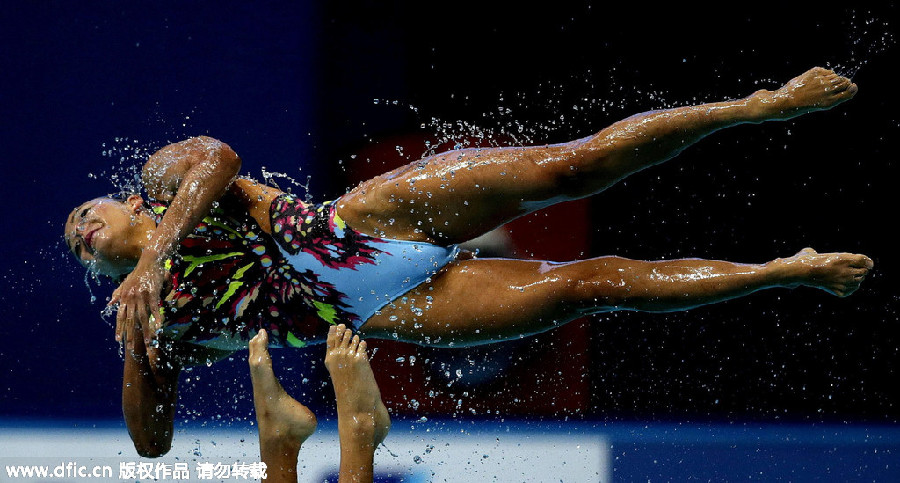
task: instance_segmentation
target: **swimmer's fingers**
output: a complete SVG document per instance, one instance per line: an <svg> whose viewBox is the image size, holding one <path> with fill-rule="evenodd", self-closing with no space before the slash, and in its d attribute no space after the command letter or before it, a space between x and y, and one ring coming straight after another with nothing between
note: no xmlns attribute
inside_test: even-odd
<svg viewBox="0 0 900 483"><path fill-rule="evenodd" d="M163 317L159 308L159 301L153 302L143 307L147 322L142 324L142 330L145 343L149 346L152 345L152 341L156 339L157 335L160 331L162 324Z"/></svg>
<svg viewBox="0 0 900 483"><path fill-rule="evenodd" d="M116 313L116 340L121 344L125 344L127 341L125 310L125 305L118 305Z"/></svg>
<svg viewBox="0 0 900 483"><path fill-rule="evenodd" d="M129 349L133 349L133 329L134 323L133 318L129 316L128 306L124 304L120 304L117 313L117 330L116 339L120 344Z"/></svg>
<svg viewBox="0 0 900 483"><path fill-rule="evenodd" d="M142 330L142 334L144 339L145 344L149 347L152 345L153 333L152 329L150 328L149 324L145 324L141 326Z"/></svg>
<svg viewBox="0 0 900 483"><path fill-rule="evenodd" d="M128 276L113 292L107 306L115 306L117 311L116 322L116 340L121 344L128 345L128 336L131 331L132 323L131 319L133 315L133 310L130 310L128 291L123 288L128 278Z"/></svg>
<svg viewBox="0 0 900 483"><path fill-rule="evenodd" d="M133 309L133 316L134 324L132 328L133 333L132 337L136 337L140 336L143 337L144 343L148 345L149 341L147 336L148 332L148 325L146 311L142 304L136 304Z"/></svg>
<svg viewBox="0 0 900 483"><path fill-rule="evenodd" d="M120 312L118 309L116 312L115 339L120 345L123 344L124 336L124 325L120 316Z"/></svg>
<svg viewBox="0 0 900 483"><path fill-rule="evenodd" d="M120 300L120 292L119 288L118 288L113 291L107 306L114 306L118 304Z"/></svg>
<svg viewBox="0 0 900 483"><path fill-rule="evenodd" d="M149 326L151 334L151 339L155 339L157 335L161 331L163 319L160 297L157 295L155 296L151 296L150 303L148 304L149 316Z"/></svg>
<svg viewBox="0 0 900 483"><path fill-rule="evenodd" d="M143 336L146 342L148 342L147 337L135 331L136 327L149 328L149 317L147 307L149 297L137 287L120 287L119 313L124 317L125 325L130 337Z"/></svg>
<svg viewBox="0 0 900 483"><path fill-rule="evenodd" d="M149 345L154 336L154 331L152 327L154 320L150 306L150 298L145 295L141 296L137 296L138 299L131 310L133 310L133 318L135 322L135 325L139 325L141 332L140 334L135 334L135 337L139 335L143 337L145 344Z"/></svg>
<svg viewBox="0 0 900 483"><path fill-rule="evenodd" d="M145 342L149 344L156 336L162 325L162 318L160 314L160 292L167 272L154 265L149 271L139 272L136 268L126 279L120 287L120 299L130 306L130 313L135 317L135 322L141 325Z"/></svg>
<svg viewBox="0 0 900 483"><path fill-rule="evenodd" d="M141 304L128 303L122 300L118 305L117 314L117 333L116 338L118 342L128 348L133 348L134 337L144 337L145 342L147 342L146 337L142 334L140 329L149 325L146 322L146 310L141 310Z"/></svg>

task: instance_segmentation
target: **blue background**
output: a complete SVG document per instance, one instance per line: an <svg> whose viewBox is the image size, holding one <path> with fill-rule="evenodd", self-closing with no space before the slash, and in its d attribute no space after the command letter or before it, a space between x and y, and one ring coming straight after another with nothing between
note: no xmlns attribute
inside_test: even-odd
<svg viewBox="0 0 900 483"><path fill-rule="evenodd" d="M0 12L0 130L4 176L0 196L6 214L0 252L3 317L0 328L0 418L120 418L121 361L110 324L99 317L111 285L90 283L98 301L91 303L83 271L67 255L60 239L64 217L80 202L115 189L152 150L190 135L208 134L226 141L243 157L245 173L282 172L306 184L315 198L338 196L346 188L360 148L395 135L433 131L432 120L463 121L497 129L519 120L529 142L556 142L582 136L637 111L737 97L781 82L817 64L853 72L861 94L838 110L789 122L733 128L690 149L675 161L640 174L592 200L592 255L611 254L647 259L693 256L759 262L812 246L820 250L863 252L876 260L876 270L857 295L841 300L810 290L766 292L723 305L668 315L616 314L597 318L591 329L590 405L575 413L532 416L602 420L724 419L897 422L898 349L895 227L898 133L895 36L898 9L806 11L799 8L736 14L724 9L698 10L576 3L530 7L472 2L367 2L318 4L295 2L13 2ZM186 420L252 420L245 362L240 358L190 372L182 385L180 417ZM276 358L290 392L316 408L332 404L317 353L281 351Z"/></svg>

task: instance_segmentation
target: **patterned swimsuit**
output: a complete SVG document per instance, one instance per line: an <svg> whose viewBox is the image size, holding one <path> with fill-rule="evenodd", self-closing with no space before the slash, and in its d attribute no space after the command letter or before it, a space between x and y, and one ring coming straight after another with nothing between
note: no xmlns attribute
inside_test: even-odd
<svg viewBox="0 0 900 483"><path fill-rule="evenodd" d="M329 325L344 323L357 329L381 308L428 279L456 257L459 248L371 237L352 230L338 215L333 201L309 206L290 194L282 194L272 201L270 213L272 235L262 232L255 220L235 201L224 198L181 244L178 254L167 263L171 276L171 286L165 294L163 305L165 320L164 334L171 339L224 350L240 350L263 327L270 333L270 345L277 347L299 347L324 341ZM166 204L154 201L150 204L159 222L167 208Z"/></svg>

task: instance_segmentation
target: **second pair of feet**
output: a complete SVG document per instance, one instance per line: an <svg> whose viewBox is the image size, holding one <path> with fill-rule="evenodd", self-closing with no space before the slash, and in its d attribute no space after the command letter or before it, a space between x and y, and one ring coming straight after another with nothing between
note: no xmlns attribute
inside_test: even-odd
<svg viewBox="0 0 900 483"><path fill-rule="evenodd" d="M384 439L390 426L390 419L381 397L367 354L367 344L343 325L330 327L326 341L325 364L333 383L337 408L339 430L349 427L356 435L372 435L363 438L363 450L371 451ZM272 468L272 458L277 460L285 456L296 455L302 444L317 428L317 419L311 410L286 393L274 374L271 357L268 350L268 334L262 329L249 343L249 361L254 401L257 418L262 459Z"/></svg>

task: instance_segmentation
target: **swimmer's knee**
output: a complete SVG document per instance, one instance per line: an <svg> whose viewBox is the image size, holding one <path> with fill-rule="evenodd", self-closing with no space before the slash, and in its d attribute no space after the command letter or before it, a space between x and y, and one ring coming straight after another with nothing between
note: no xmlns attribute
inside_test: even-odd
<svg viewBox="0 0 900 483"><path fill-rule="evenodd" d="M564 162L548 163L540 161L544 168L545 184L550 187L553 196L571 199L578 199L595 193L597 184L603 185L613 182L619 175L610 161L611 157L606 146L589 145L580 140L561 145L558 153L550 153L553 158L566 160Z"/></svg>
<svg viewBox="0 0 900 483"><path fill-rule="evenodd" d="M569 270L564 278L565 288L562 292L561 303L566 306L571 306L580 311L599 312L615 310L633 298L640 297L641 293L636 293L630 279L634 278L635 266L645 262L631 261L626 263L625 259L618 257L598 257L598 258L569 263L566 267Z"/></svg>

